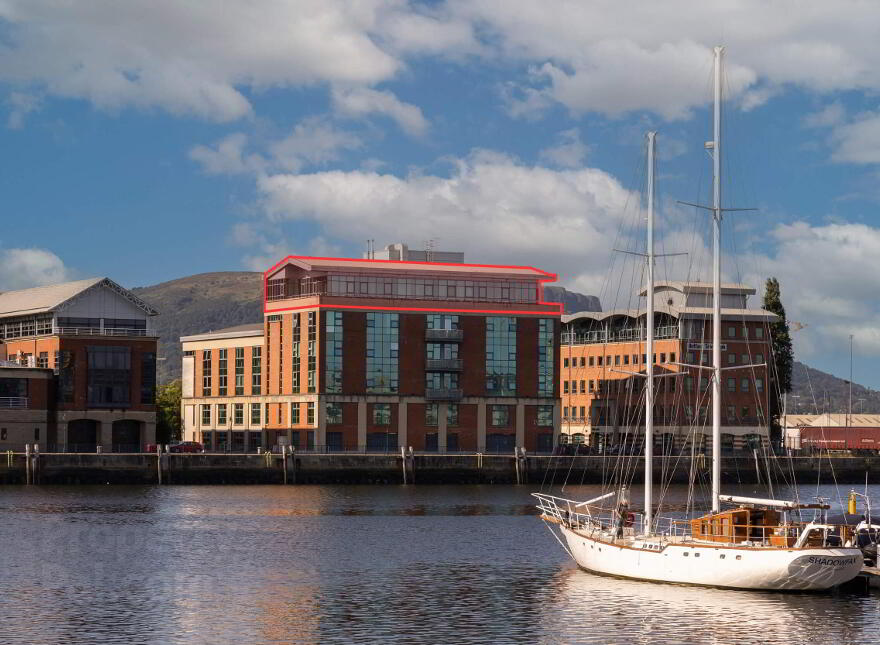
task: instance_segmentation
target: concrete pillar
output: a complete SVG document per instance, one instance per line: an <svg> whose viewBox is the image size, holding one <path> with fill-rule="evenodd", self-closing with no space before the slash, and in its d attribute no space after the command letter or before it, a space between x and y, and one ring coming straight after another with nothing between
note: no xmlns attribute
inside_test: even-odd
<svg viewBox="0 0 880 645"><path fill-rule="evenodd" d="M561 433L561 404L558 400L554 403L553 412L553 446L555 447L558 443L559 434Z"/></svg>
<svg viewBox="0 0 880 645"><path fill-rule="evenodd" d="M288 447L292 445L293 431L291 427L286 430L287 442Z"/></svg>
<svg viewBox="0 0 880 645"><path fill-rule="evenodd" d="M442 454L446 452L447 448L447 426L448 422L447 418L448 410L448 404L443 403L438 405L438 452Z"/></svg>
<svg viewBox="0 0 880 645"><path fill-rule="evenodd" d="M477 407L477 452L485 452L486 448L486 423L487 407L485 403L480 403Z"/></svg>
<svg viewBox="0 0 880 645"><path fill-rule="evenodd" d="M398 439L398 447L407 447L407 404L401 400L398 404L398 425L397 429Z"/></svg>
<svg viewBox="0 0 880 645"><path fill-rule="evenodd" d="M316 446L326 447L326 409L325 411L326 403L315 401L316 409L317 420L316 437ZM308 406L308 402L304 405ZM307 413L307 406L306 408L306 415Z"/></svg>
<svg viewBox="0 0 880 645"><path fill-rule="evenodd" d="M365 400L360 400L357 404L357 446L359 450L365 450L367 442L367 404Z"/></svg>
<svg viewBox="0 0 880 645"><path fill-rule="evenodd" d="M243 449L244 453L249 453L250 433L249 425L248 423L244 431L244 440Z"/></svg>
<svg viewBox="0 0 880 645"><path fill-rule="evenodd" d="M68 422L58 421L56 425L56 450L61 451L67 451L68 427Z"/></svg>
<svg viewBox="0 0 880 645"><path fill-rule="evenodd" d="M108 421L98 421L98 429L97 436L98 442L102 447L103 452L112 452L112 422Z"/></svg>
<svg viewBox="0 0 880 645"><path fill-rule="evenodd" d="M525 447L525 410L524 412L525 405L522 403L517 403L515 409L515 446L520 447Z"/></svg>
<svg viewBox="0 0 880 645"><path fill-rule="evenodd" d="M147 421L142 423L141 429L142 433L141 440L141 445L142 447L149 443L156 443L156 423L154 422Z"/></svg>
<svg viewBox="0 0 880 645"><path fill-rule="evenodd" d="M261 445L263 451L267 451L268 445L268 434L266 429L262 428L260 431L261 437Z"/></svg>

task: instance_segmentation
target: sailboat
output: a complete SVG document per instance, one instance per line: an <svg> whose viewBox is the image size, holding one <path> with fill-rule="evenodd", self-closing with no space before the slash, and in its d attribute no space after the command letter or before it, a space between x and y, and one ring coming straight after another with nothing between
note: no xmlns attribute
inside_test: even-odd
<svg viewBox="0 0 880 645"><path fill-rule="evenodd" d="M646 361L645 386L644 513L631 513L625 487L582 502L542 493L534 493L543 520L549 524L555 537L581 568L595 573L660 582L755 590L811 591L827 589L851 580L862 570L863 556L849 527L827 524L828 504L721 495L721 313L720 228L723 211L721 204L721 64L723 47L714 48L714 99L713 140L706 144L713 161L713 215L712 460L712 509L708 514L692 519L678 520L653 516L653 450L654 362ZM654 330L654 163L655 133L648 134L646 355L653 356ZM799 521L805 511L815 515L812 521ZM598 504L613 501L611 508L601 509Z"/></svg>

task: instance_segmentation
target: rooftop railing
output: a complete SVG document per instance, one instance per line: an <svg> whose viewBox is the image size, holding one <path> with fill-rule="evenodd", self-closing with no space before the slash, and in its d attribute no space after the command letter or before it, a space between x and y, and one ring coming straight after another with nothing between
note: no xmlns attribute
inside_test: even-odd
<svg viewBox="0 0 880 645"><path fill-rule="evenodd" d="M72 327L53 327L53 334L73 336L124 336L147 337L158 337L159 333L153 330L132 328L116 328Z"/></svg>
<svg viewBox="0 0 880 645"><path fill-rule="evenodd" d="M561 339L562 344L570 345L599 344L622 342L637 342L646 340L646 330L641 327L630 327L618 329L589 331L580 333L570 332L563 332ZM679 325L668 325L655 328L654 339L679 339Z"/></svg>

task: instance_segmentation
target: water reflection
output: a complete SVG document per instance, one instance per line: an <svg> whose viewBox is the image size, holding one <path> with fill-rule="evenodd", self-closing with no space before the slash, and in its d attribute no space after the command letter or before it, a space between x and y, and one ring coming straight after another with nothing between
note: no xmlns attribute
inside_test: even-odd
<svg viewBox="0 0 880 645"><path fill-rule="evenodd" d="M880 628L878 597L791 596L690 588L603 578L576 569L533 514L529 487L475 487L264 486L260 487L0 487L0 567L5 585L0 610L4 643L175 643L454 642L458 643L551 642L651 643L871 641ZM669 500L680 504L687 491L670 490ZM571 490L571 495L584 498L594 489Z"/></svg>

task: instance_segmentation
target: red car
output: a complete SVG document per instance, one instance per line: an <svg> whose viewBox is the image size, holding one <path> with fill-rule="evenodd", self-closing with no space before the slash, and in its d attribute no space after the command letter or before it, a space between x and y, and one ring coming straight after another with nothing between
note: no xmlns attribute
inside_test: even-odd
<svg viewBox="0 0 880 645"><path fill-rule="evenodd" d="M204 448L201 443L192 441L187 441L169 445L168 451L172 453L198 453L202 452Z"/></svg>

